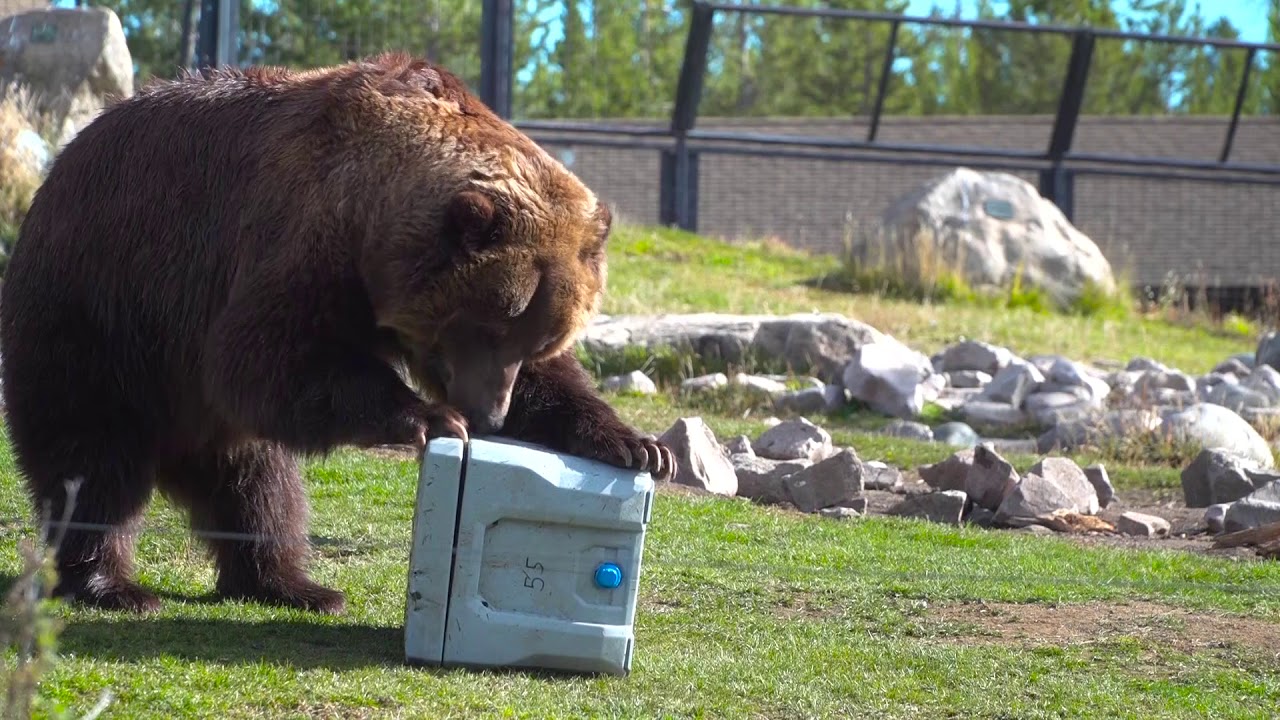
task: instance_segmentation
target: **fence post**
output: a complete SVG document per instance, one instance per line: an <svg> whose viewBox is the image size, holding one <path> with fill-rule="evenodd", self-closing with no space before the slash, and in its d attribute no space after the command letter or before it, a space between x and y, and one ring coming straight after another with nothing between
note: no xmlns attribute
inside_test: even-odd
<svg viewBox="0 0 1280 720"><path fill-rule="evenodd" d="M238 64L238 19L239 3L234 0L201 0L196 66L200 68L226 66L234 66Z"/></svg>
<svg viewBox="0 0 1280 720"><path fill-rule="evenodd" d="M674 225L687 231L696 231L697 163L688 147L688 135L696 123L697 107L700 102L707 61L714 9L701 0L693 4L688 37L680 72L672 116L671 131L675 141L674 155L670 172L661 170L660 210L661 222L665 225ZM668 153L664 150L664 164Z"/></svg>
<svg viewBox="0 0 1280 720"><path fill-rule="evenodd" d="M479 93L483 102L500 117L507 119L511 118L513 58L513 0L483 0L481 24L481 66Z"/></svg>
<svg viewBox="0 0 1280 720"><path fill-rule="evenodd" d="M1059 105L1055 119L1047 155L1051 165L1049 170L1041 174L1041 194L1052 200L1068 219L1072 219L1072 195L1074 174L1064 168L1064 159L1071 149L1080 113L1082 108L1095 40L1095 36L1087 30L1076 31Z"/></svg>

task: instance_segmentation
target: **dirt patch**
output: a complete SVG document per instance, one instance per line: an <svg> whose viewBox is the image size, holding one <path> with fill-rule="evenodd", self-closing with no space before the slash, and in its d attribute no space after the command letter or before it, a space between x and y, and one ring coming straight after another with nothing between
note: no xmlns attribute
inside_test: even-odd
<svg viewBox="0 0 1280 720"><path fill-rule="evenodd" d="M1208 650L1237 648L1259 653L1280 661L1280 624L1246 616L1206 613L1145 601L1067 604L1029 604L977 602L936 605L926 614L937 627L937 639L942 642L1011 644L1030 647L1100 644L1124 638L1137 639L1148 645L1189 654Z"/></svg>

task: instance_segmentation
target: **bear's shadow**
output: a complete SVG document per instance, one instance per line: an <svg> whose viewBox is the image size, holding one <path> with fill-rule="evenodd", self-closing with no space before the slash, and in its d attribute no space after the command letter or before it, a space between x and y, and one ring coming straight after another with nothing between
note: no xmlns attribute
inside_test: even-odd
<svg viewBox="0 0 1280 720"><path fill-rule="evenodd" d="M283 620L244 620L229 618L183 618L140 616L111 611L95 617L73 617L65 620L58 641L58 653L111 662L141 662L163 657L186 661L241 665L264 663L298 669L355 670L367 668L398 669L444 676L471 672L472 668L432 666L405 662L403 628L331 621ZM527 667L488 667L479 669L491 674L553 679L576 676L573 672ZM214 596L190 596L158 591L162 603L183 603L191 605L216 605L224 601ZM7 593L17 578L13 574L0 573L0 596Z"/></svg>
<svg viewBox="0 0 1280 720"><path fill-rule="evenodd" d="M338 671L374 667L390 669L404 664L404 630L398 626L379 626L330 620L205 618L142 616L121 612L88 614L76 613L63 617L58 643L58 654L92 658L104 661L135 662L167 657L183 660L229 664L254 664L262 662L302 669L320 668ZM215 596L188 596L161 591L157 593L167 610L177 604L212 607L224 602ZM0 591L7 594L17 578L14 574L0 574Z"/></svg>

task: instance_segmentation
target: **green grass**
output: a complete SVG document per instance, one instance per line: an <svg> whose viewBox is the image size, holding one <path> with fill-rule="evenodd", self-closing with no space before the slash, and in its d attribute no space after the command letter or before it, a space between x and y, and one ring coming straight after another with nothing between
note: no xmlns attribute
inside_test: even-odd
<svg viewBox="0 0 1280 720"><path fill-rule="evenodd" d="M140 543L140 578L166 595L163 613L149 618L62 607L61 657L41 688L46 698L83 713L105 688L116 696L108 717L851 717L1246 717L1280 704L1280 667L1259 648L1230 642L1201 652L1171 650L1138 625L1107 638L1025 644L974 642L982 635L966 623L940 620L931 609L959 601L1034 603L1126 602L1143 599L1202 612L1280 622L1280 563L1234 562L1185 554L1084 549L1065 540L884 518L841 523L718 499L659 494L646 550L633 673L629 678L592 678L516 672L415 669L401 665L401 628L415 463L345 452L307 466L318 547L315 575L349 592L349 612L341 618L323 618L246 604L205 602L214 580L200 549L182 533L182 519L163 502L153 508ZM19 564L14 546L26 528L9 524L0 529L0 573L11 577ZM26 511L11 480L0 495L0 515L13 516Z"/></svg>
<svg viewBox="0 0 1280 720"><path fill-rule="evenodd" d="M1083 301L1097 306L1093 314L1042 312L1032 307L992 307L981 304L936 304L864 294L814 287L814 281L841 272L838 258L805 255L776 243L759 242L729 244L674 230L621 227L611 241L609 290L603 309L608 314L708 312L748 313L837 312L868 323L930 355L963 337L1002 344L1023 355L1058 353L1083 361L1111 360L1125 362L1137 355L1151 356L1190 373L1204 373L1231 354L1254 350L1257 330L1248 322L1211 323L1197 316L1174 316L1169 312L1117 316L1104 311L1104 302L1091 295Z"/></svg>
<svg viewBox="0 0 1280 720"><path fill-rule="evenodd" d="M1273 632L1280 624L1280 563L1246 562L1183 552L1086 547L1066 539L885 518L837 522L732 500L662 492L655 503L642 579L633 674L626 678L592 678L520 672L415 669L402 665L402 619L417 463L348 450L305 465L316 541L315 578L348 592L347 614L330 619L247 604L208 602L215 576L201 546L186 535L184 519L161 499L152 508L139 547L139 579L164 595L164 611L147 618L56 605L65 626L56 663L40 690L51 702L84 713L106 688L116 696L105 717L512 717L759 718L836 717L1095 718L1262 717L1280 705L1280 668L1273 645L1249 640L1244 628ZM1086 317L964 305L950 307L816 289L801 283L833 270L833 261L809 258L767 243L736 248L675 232L623 228L615 238L607 313L716 311L762 313L827 310L862 319L930 353L963 335L1005 344L1021 353L1060 352L1079 358L1149 356L1198 372L1253 343L1229 331L1144 317ZM702 414L720 438L761 433L770 408L735 390L690 399L669 391L655 397L609 396L624 415L646 431L661 432L680 416ZM878 435L887 418L856 409L816 420L862 456L909 468L946 458L953 448ZM1159 448L1131 447L1075 456L1080 463L1104 458L1117 487L1177 488L1180 456ZM1063 638L1024 627L1025 641L992 639L1001 624L981 620L1010 610L999 602L1095 613L1098 630ZM26 505L6 443L0 437L0 587L20 571L17 541L29 535ZM617 361L675 377L692 371L687 357L631 355ZM1182 633L1220 617L1233 629L1206 645L1180 641ZM1010 462L1023 471L1039 458L1013 454Z"/></svg>

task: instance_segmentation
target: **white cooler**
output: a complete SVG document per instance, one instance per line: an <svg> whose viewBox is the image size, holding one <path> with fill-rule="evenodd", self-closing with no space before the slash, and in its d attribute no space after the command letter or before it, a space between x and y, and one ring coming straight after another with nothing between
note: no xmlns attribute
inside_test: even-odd
<svg viewBox="0 0 1280 720"><path fill-rule="evenodd" d="M429 442L421 463L412 535L405 620L405 660L411 664L475 667L510 667L624 675L630 672L634 640L633 627L645 531L650 518L654 489L650 475L559 453L537 446L499 438L473 438L468 444L450 437Z"/></svg>

